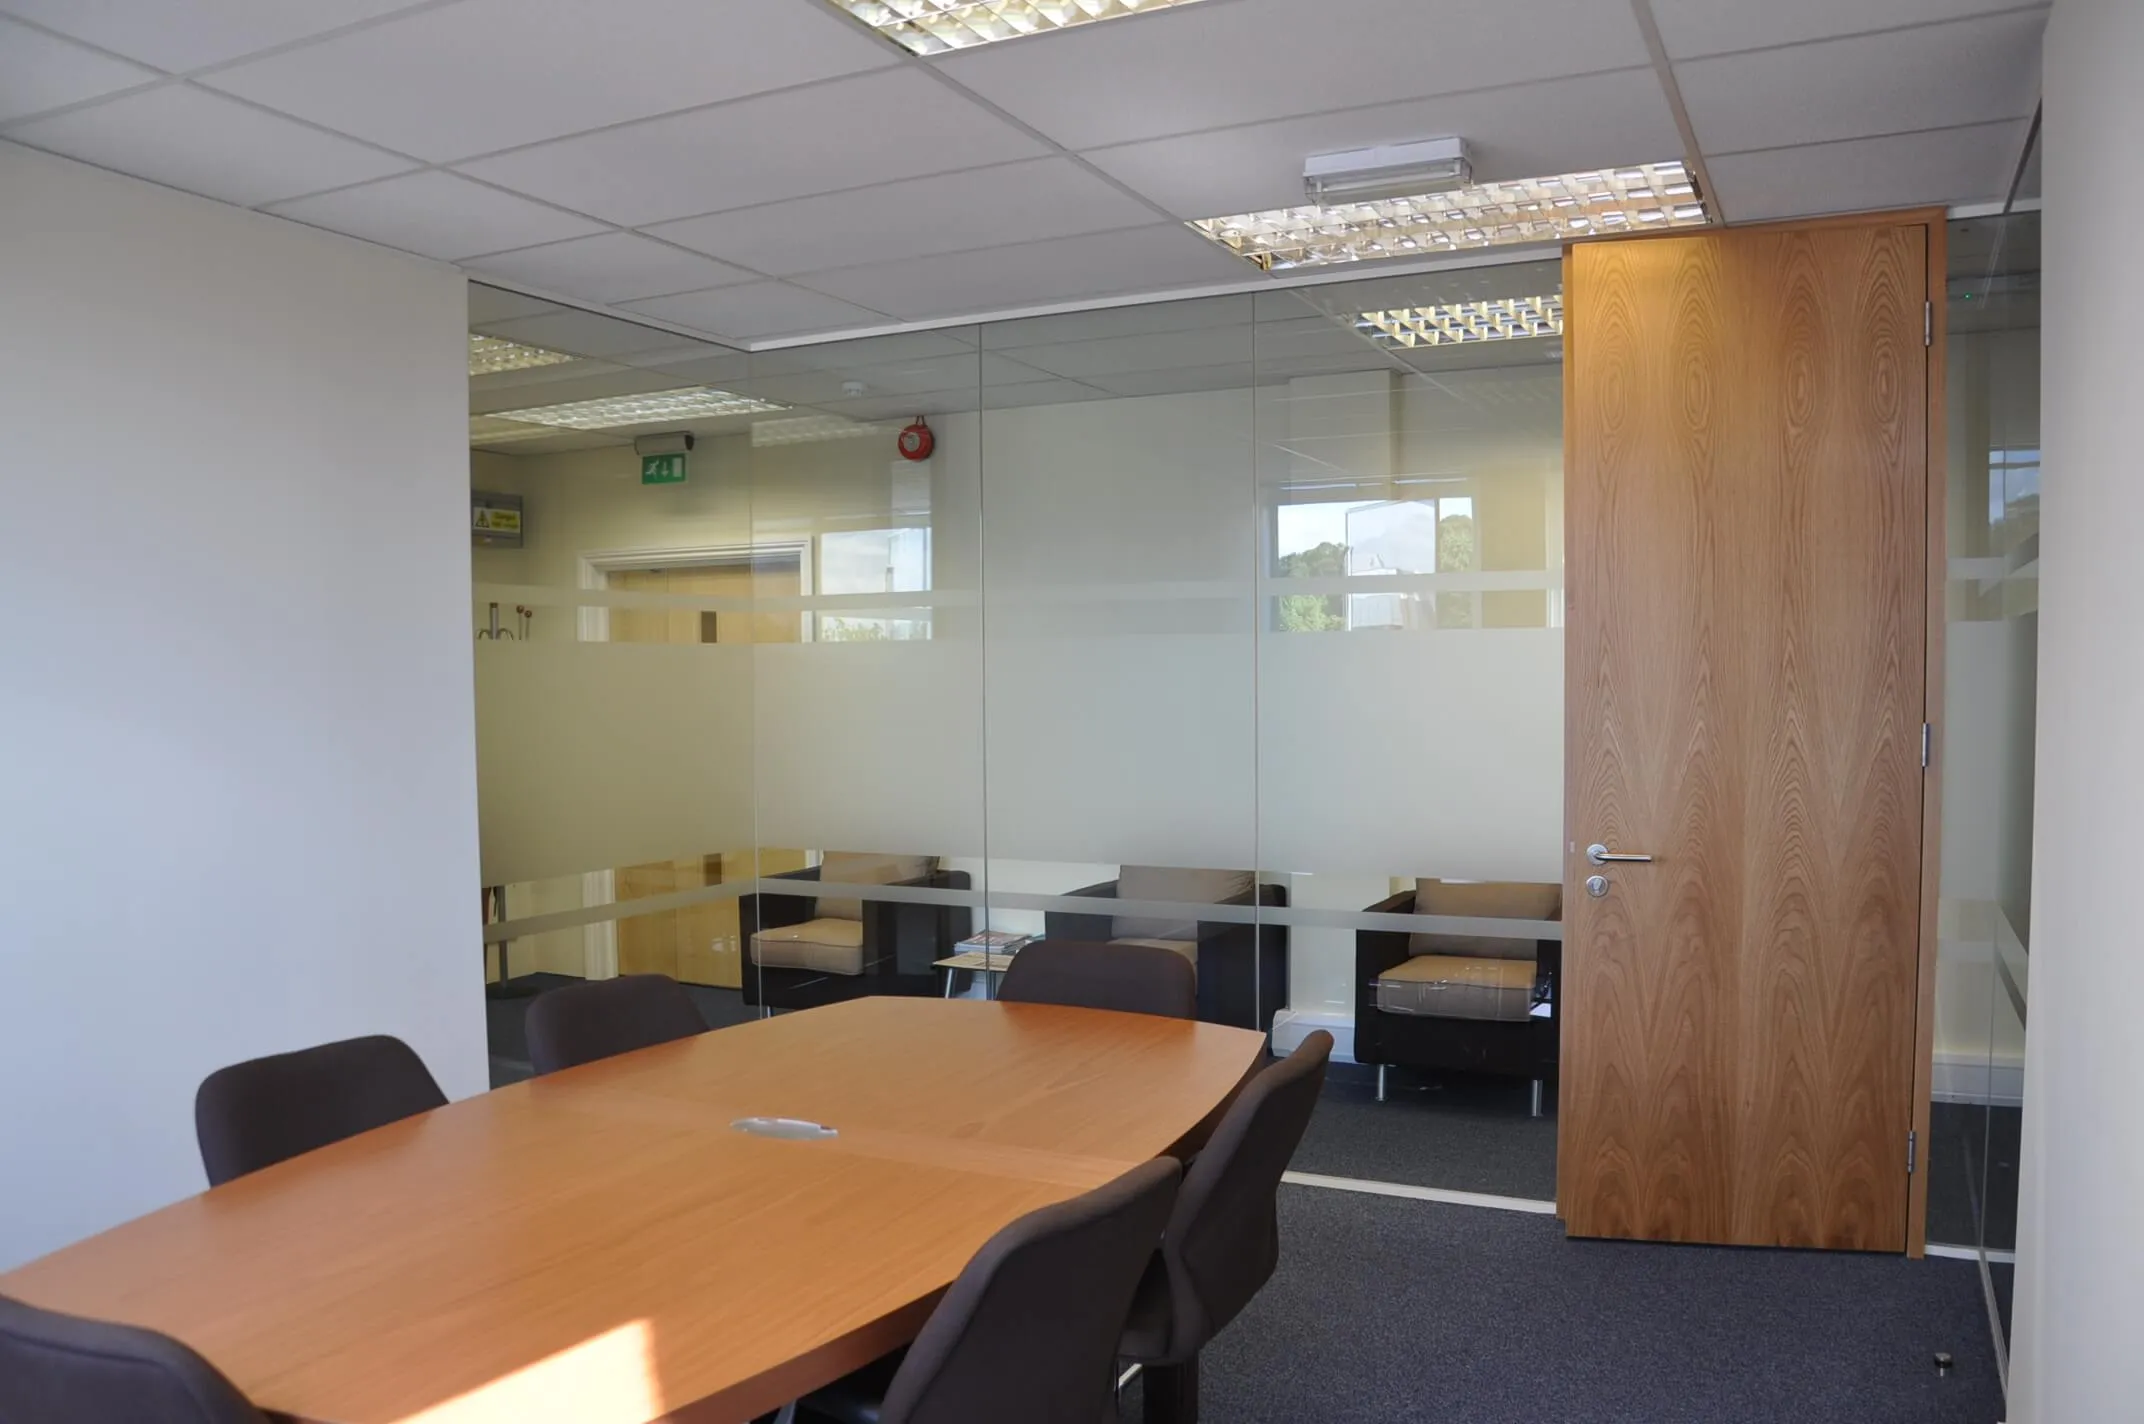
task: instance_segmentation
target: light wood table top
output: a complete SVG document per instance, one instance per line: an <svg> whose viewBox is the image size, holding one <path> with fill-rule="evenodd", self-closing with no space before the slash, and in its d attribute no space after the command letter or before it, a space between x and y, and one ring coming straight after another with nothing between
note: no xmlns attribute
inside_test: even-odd
<svg viewBox="0 0 2144 1424"><path fill-rule="evenodd" d="M1193 1135L1257 1063L1264 1041L1257 1032L1155 1017L1036 1005L918 998L870 998L730 1028L497 1090L266 1169L91 1238L0 1277L0 1292L60 1310L159 1328L199 1349L263 1407L322 1424L638 1424L664 1418L703 1424L750 1419L911 1339L944 1289L987 1237L1020 1214L1098 1186ZM838 1128L822 1141L773 1140L734 1130L733 1120L756 1115L802 1118Z"/></svg>

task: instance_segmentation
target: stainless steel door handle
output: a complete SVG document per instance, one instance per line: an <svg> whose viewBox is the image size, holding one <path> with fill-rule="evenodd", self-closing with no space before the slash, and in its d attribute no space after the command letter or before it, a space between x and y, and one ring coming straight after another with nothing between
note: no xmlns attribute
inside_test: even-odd
<svg viewBox="0 0 2144 1424"><path fill-rule="evenodd" d="M1588 847L1586 853L1588 861L1595 866L1620 863L1652 863L1654 858L1651 854L1622 854L1610 852L1604 844L1596 843Z"/></svg>

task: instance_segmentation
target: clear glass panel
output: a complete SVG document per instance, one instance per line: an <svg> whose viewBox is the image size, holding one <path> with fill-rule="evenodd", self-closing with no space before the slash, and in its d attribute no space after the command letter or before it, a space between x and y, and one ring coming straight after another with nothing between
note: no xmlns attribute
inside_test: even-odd
<svg viewBox="0 0 2144 1424"><path fill-rule="evenodd" d="M507 977L494 995L524 994L567 978L655 970L735 1003L745 947L737 910L755 872L753 721L754 643L779 633L782 616L763 620L756 608L760 586L797 572L752 556L748 461L753 412L736 398L747 367L742 353L472 285L471 407L477 734L487 935L502 938ZM644 472L635 436L690 430L696 443L679 467ZM616 403L683 391L695 397L699 413L652 413ZM495 1046L495 1071L518 1072L516 1056ZM501 951L492 950L486 971L496 981Z"/></svg>
<svg viewBox="0 0 2144 1424"><path fill-rule="evenodd" d="M1934 1084L1929 1162L1929 1240L1980 1247L1999 1318L2007 1331L2009 1252L2014 1244L2030 918L2039 559L2039 221L2037 213L1956 221L1949 228L1948 325L1948 555L1942 858Z"/></svg>
<svg viewBox="0 0 2144 1424"><path fill-rule="evenodd" d="M1143 941L1176 951L1195 964L1202 1017L1248 1026L1269 1020L1284 986L1285 947L1258 954L1253 600L1257 542L1251 461L1253 301L1233 296L993 324L982 332L988 401L981 420L990 927L1074 942Z"/></svg>
<svg viewBox="0 0 2144 1424"><path fill-rule="evenodd" d="M1558 295L1559 264L1536 262L1260 294L1256 306L1256 468L1260 548L1257 629L1258 828L1261 875L1287 907L1267 912L1289 936L1289 1017L1303 1028L1353 1023L1356 1060L1382 1066L1389 1103L1349 1124L1343 1103L1323 1111L1305 1152L1310 1169L1533 1197L1554 1195L1553 1123L1529 1121L1534 1081L1553 1082L1562 836L1562 374L1559 330L1432 343L1394 313L1462 311L1475 302ZM1501 1174L1449 1151L1456 1109L1520 1118Z"/></svg>

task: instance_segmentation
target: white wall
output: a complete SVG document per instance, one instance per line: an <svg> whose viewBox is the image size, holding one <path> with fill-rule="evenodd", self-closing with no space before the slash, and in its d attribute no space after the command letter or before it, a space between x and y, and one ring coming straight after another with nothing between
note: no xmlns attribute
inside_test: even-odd
<svg viewBox="0 0 2144 1424"><path fill-rule="evenodd" d="M2009 1417L2013 1424L2078 1424L2138 1416L2134 1347L2144 1314L2144 1116L2137 1107L2144 1076L2144 946L2138 934L2136 812L2144 786L2144 588L2135 571L2144 518L2138 439L2144 380L2134 335L2144 324L2144 289L2135 280L2135 233L2144 227L2144 191L2108 176L2131 171L2144 144L2144 90L2136 82L2136 58L2144 52L2144 7L2131 0L2055 0L2045 50L2042 559L2035 874L2015 1332Z"/></svg>
<svg viewBox="0 0 2144 1424"><path fill-rule="evenodd" d="M0 144L0 499L7 523L0 589L9 629L0 658L0 1267L202 1189L191 1098L201 1076L226 1062L365 1032L390 1032L411 1041L452 1095L485 1087L469 629L464 284L452 270Z"/></svg>

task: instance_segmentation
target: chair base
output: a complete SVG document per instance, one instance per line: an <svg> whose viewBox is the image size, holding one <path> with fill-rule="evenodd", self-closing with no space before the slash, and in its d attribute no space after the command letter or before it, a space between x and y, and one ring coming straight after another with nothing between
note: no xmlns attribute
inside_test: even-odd
<svg viewBox="0 0 2144 1424"><path fill-rule="evenodd" d="M1199 1416L1199 1358L1194 1354L1189 1360L1174 1365L1148 1365L1141 1370L1143 1424L1196 1424Z"/></svg>

